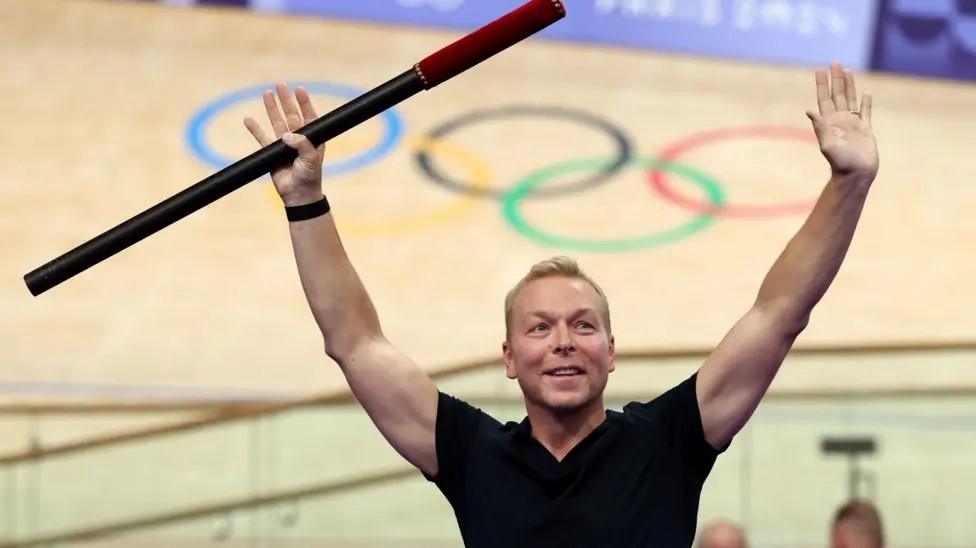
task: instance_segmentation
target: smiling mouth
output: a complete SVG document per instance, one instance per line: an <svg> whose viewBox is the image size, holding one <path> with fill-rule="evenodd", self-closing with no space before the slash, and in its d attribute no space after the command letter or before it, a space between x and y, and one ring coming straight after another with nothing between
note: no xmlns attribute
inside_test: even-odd
<svg viewBox="0 0 976 548"><path fill-rule="evenodd" d="M545 373L546 376L561 377L570 377L577 376L583 374L583 370L581 368L573 366L563 367L556 368L546 372Z"/></svg>

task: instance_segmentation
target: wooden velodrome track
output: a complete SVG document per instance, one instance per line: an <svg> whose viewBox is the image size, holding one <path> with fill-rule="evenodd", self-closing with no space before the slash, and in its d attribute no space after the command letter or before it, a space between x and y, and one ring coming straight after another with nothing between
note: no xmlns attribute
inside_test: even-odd
<svg viewBox="0 0 976 548"><path fill-rule="evenodd" d="M827 177L826 165L812 141L804 110L814 107L812 70L531 40L515 48L330 143L327 163L341 171L328 179L326 188L352 258L370 290L390 338L429 370L500 352L503 294L535 261L556 254L572 254L607 289L620 349L693 348L712 346L750 304L766 270L803 219L802 205L815 198ZM456 31L398 28L243 12L107 2L0 1L0 115L6 122L0 166L2 260L0 374L3 402L78 398L80 385L180 387L190 393L301 395L342 386L341 375L328 361L299 287L283 214L266 180L254 183L35 299L20 279L24 273L214 172L216 157L237 159L255 148L240 119L262 113L258 91L276 80L312 83L320 113L337 106L350 91L372 88L459 35ZM848 260L798 345L972 340L976 334L976 222L976 156L972 151L976 89L967 84L859 74L859 88L873 93L882 167ZM521 202L460 192L435 183L418 168L416 150L429 150L432 166L443 176L501 190L521 184L570 190ZM639 159L684 149L670 177L670 198L648 186L647 165ZM570 189L618 153L608 127L623 136L637 159L590 187ZM729 204L759 204L760 215L699 214L687 203L720 193ZM440 125L494 108L495 113L458 126L433 142L423 136ZM542 240L514 229L506 210L537 230L576 241ZM554 179L525 177L554 164L563 167ZM783 214L778 204L802 204Z"/></svg>

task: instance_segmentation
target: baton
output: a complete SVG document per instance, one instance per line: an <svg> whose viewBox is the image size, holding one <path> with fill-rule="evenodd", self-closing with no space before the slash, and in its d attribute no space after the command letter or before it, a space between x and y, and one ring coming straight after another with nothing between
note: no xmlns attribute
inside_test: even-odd
<svg viewBox="0 0 976 548"><path fill-rule="evenodd" d="M561 0L531 0L523 5L428 56L403 73L309 123L295 132L306 136L313 145L318 146L424 90L430 89L538 32L565 16L566 10ZM31 293L36 296L153 234L295 158L297 152L278 140L215 173L182 191L26 274L24 279Z"/></svg>

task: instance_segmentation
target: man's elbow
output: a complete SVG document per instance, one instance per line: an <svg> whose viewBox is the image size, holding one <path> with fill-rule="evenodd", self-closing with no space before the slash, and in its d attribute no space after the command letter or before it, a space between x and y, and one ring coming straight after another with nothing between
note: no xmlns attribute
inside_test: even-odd
<svg viewBox="0 0 976 548"><path fill-rule="evenodd" d="M812 311L812 307L804 303L785 300L758 305L762 310L762 314L767 318L770 324L782 334L785 339L794 340L809 324Z"/></svg>
<svg viewBox="0 0 976 548"><path fill-rule="evenodd" d="M353 338L324 334L324 348L326 355L338 364L342 369L350 361L356 352L357 344Z"/></svg>
<svg viewBox="0 0 976 548"><path fill-rule="evenodd" d="M357 351L357 344L351 341L344 340L336 337L326 337L324 345L326 355L334 361L343 369L352 361L353 361Z"/></svg>
<svg viewBox="0 0 976 548"><path fill-rule="evenodd" d="M370 345L378 341L384 340L381 332L376 334L362 334L325 337L325 351L326 355L338 364L341 369L346 369L349 365L361 360L371 349L376 347Z"/></svg>

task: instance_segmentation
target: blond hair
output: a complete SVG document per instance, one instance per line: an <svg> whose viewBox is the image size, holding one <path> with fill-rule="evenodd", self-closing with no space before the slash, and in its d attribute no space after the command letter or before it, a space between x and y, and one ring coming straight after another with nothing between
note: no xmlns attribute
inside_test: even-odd
<svg viewBox="0 0 976 548"><path fill-rule="evenodd" d="M609 305L605 294L598 284L585 274L574 259L564 256L555 256L533 265L525 276L507 293L504 303L506 334L506 340L510 340L513 304L519 292L530 282L541 278L556 277L576 278L587 282L596 292L600 300L600 313L605 324L607 333L611 334L611 327L609 313Z"/></svg>

